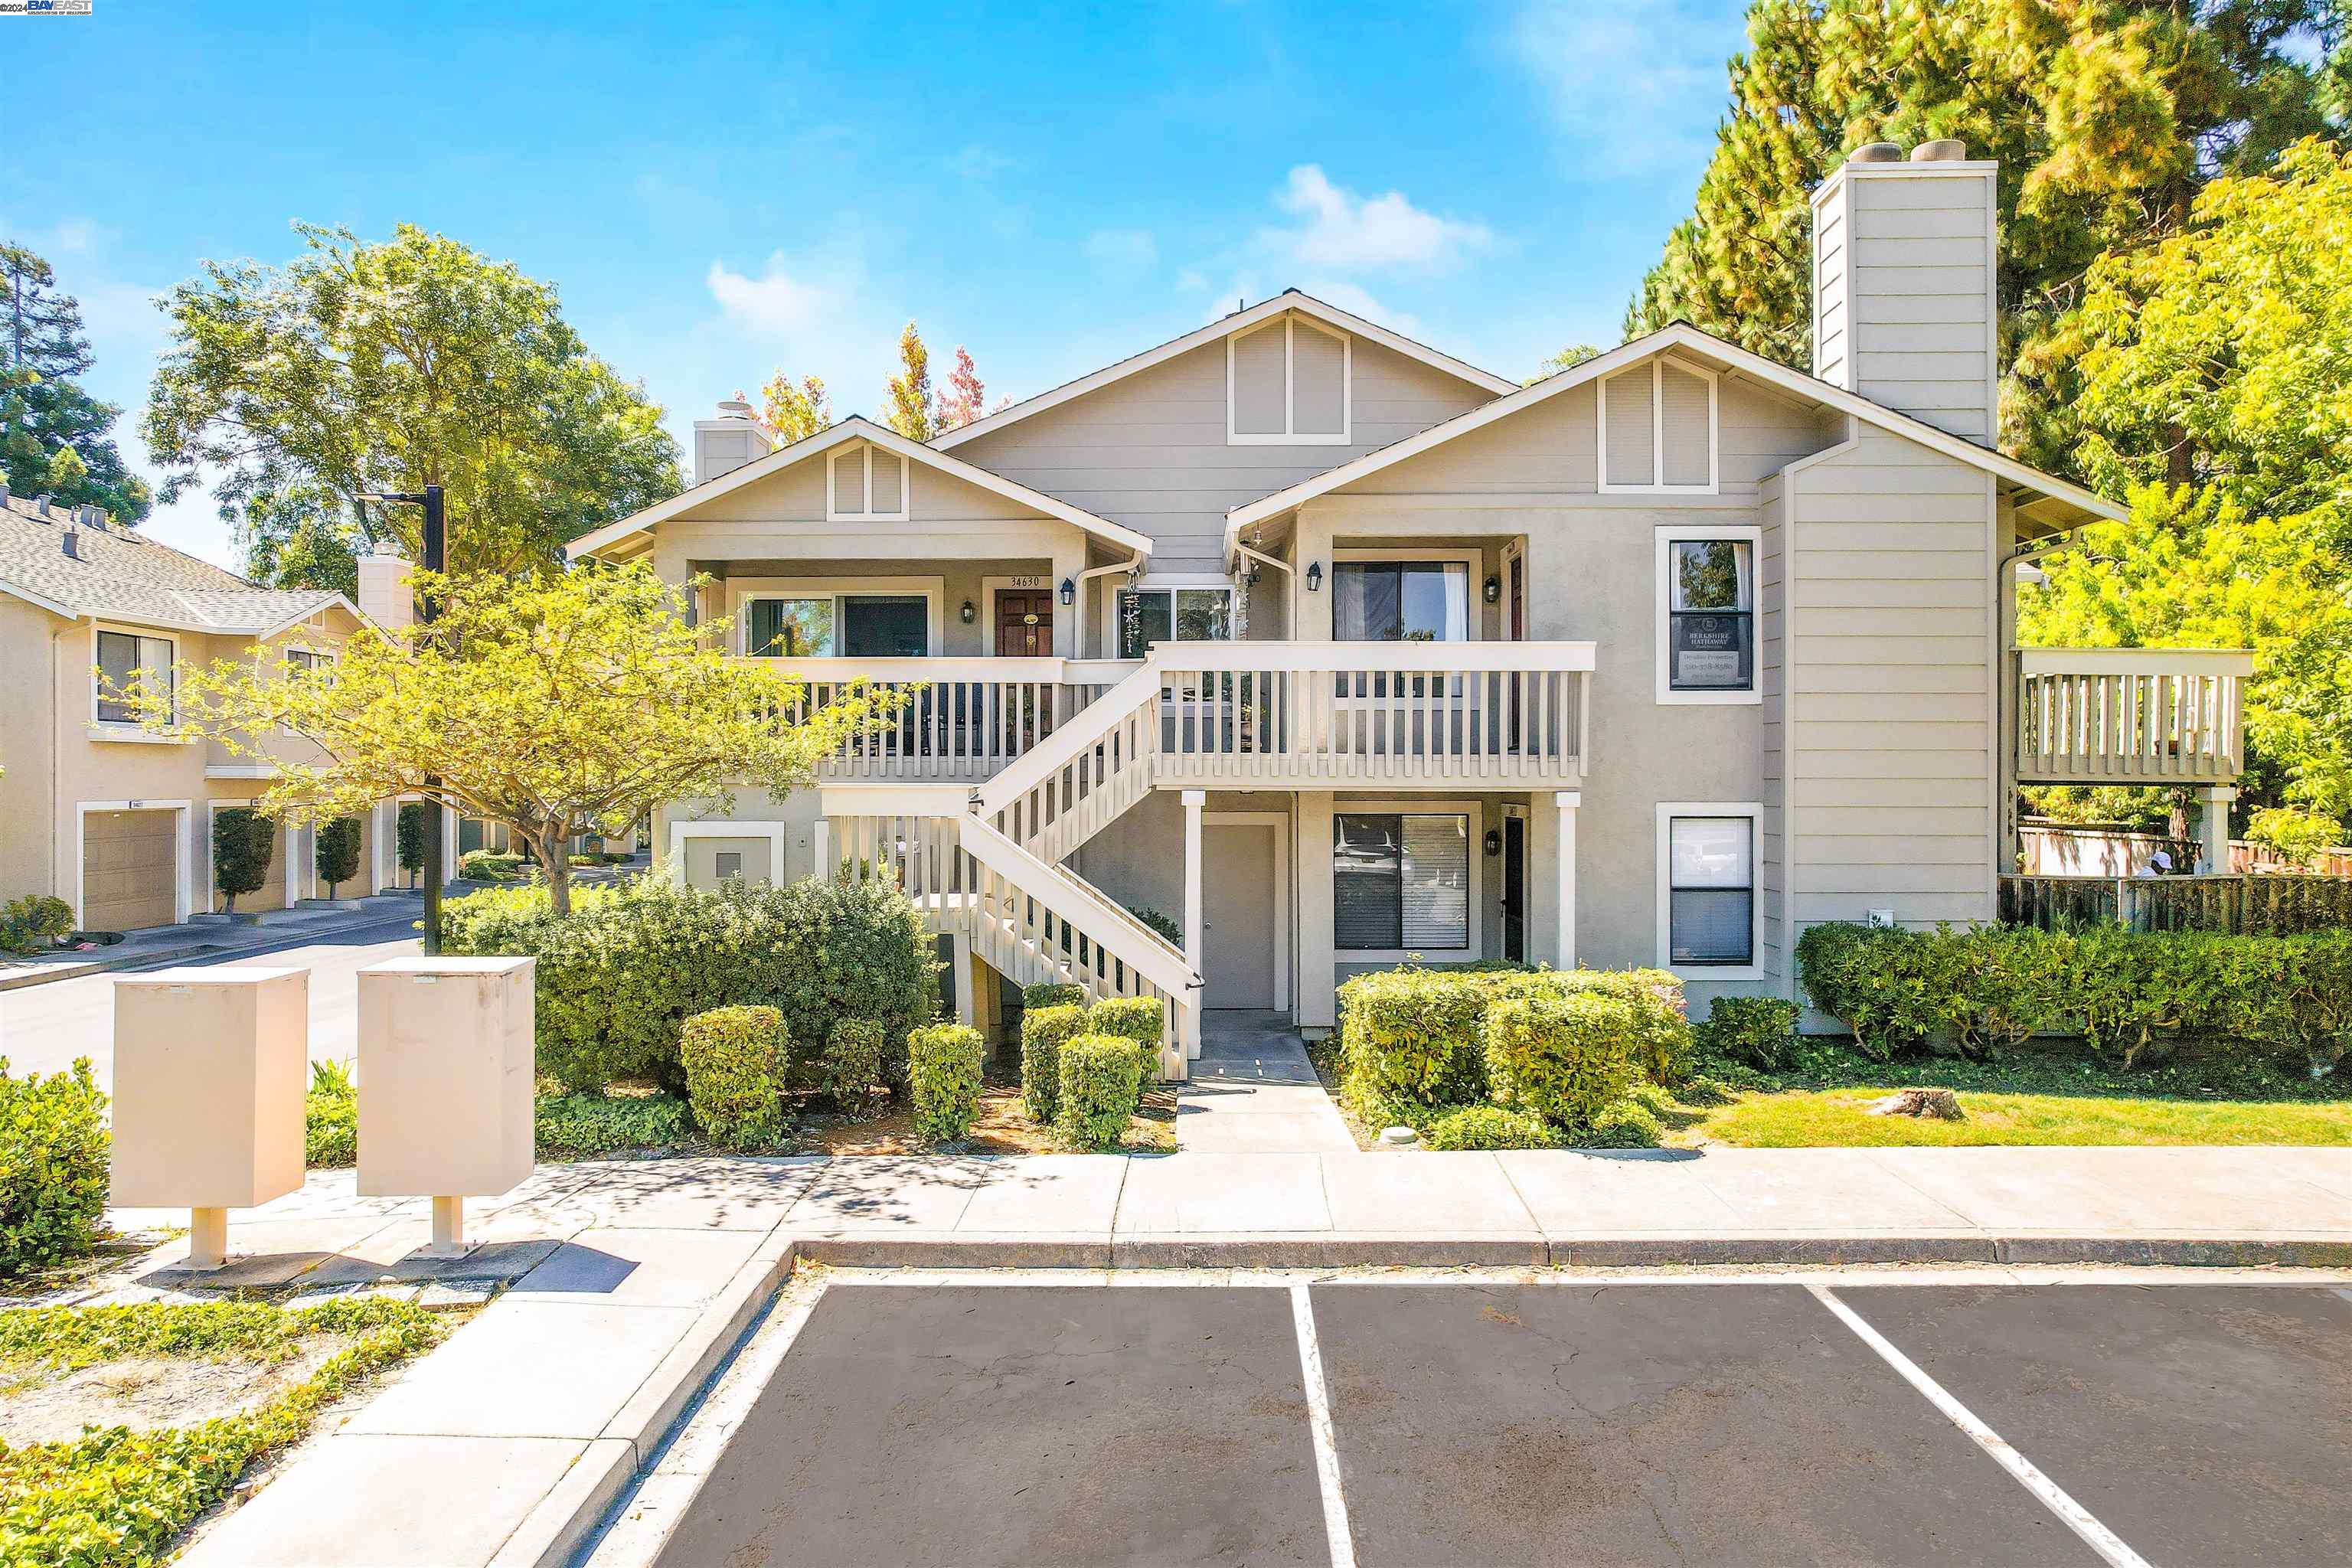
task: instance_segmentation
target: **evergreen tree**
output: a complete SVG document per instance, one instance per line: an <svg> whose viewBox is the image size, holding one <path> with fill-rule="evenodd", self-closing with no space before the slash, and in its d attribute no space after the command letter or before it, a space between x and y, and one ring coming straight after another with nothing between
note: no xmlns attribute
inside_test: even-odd
<svg viewBox="0 0 2352 1568"><path fill-rule="evenodd" d="M2100 255L2154 244L2187 225L2196 194L2213 176L2259 170L2300 136L2329 132L2335 72L2309 45L2337 40L2335 0L1756 0L1748 14L1749 49L1730 61L1731 104L1690 217L1676 226L1627 312L1629 336L1681 319L1793 367L1810 368L1810 190L1844 154L1865 142L1962 138L1973 157L2000 160L2001 353L2011 373L2004 388L2002 447L2059 473L2074 473L2072 431L2062 415L2078 379L2061 324L2077 304L2084 272Z"/></svg>
<svg viewBox="0 0 2352 1568"><path fill-rule="evenodd" d="M98 503L119 522L135 523L147 517L152 500L145 482L129 472L109 433L121 410L93 397L76 381L95 363L75 298L58 292L52 266L33 251L13 243L0 243L0 472L16 493L50 493L63 505Z"/></svg>

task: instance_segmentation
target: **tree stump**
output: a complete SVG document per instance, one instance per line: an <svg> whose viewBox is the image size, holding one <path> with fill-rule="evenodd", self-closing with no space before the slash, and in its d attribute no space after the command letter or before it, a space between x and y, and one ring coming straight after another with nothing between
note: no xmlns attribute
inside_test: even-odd
<svg viewBox="0 0 2352 1568"><path fill-rule="evenodd" d="M1948 1121L1964 1120L1964 1113L1952 1089L1931 1087L1904 1089L1871 1104L1867 1109L1869 1114L1883 1116L1903 1115L1916 1118L1932 1116Z"/></svg>

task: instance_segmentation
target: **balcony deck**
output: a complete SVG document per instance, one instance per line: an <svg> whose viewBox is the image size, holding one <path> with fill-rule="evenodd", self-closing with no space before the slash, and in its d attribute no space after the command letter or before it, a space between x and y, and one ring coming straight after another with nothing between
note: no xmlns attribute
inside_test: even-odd
<svg viewBox="0 0 2352 1568"><path fill-rule="evenodd" d="M2016 696L2013 736L2017 778L2021 784L2221 785L2235 783L2244 764L2242 683L2252 673L2253 655L2241 650L2135 648L2090 649L2026 648L2011 650Z"/></svg>

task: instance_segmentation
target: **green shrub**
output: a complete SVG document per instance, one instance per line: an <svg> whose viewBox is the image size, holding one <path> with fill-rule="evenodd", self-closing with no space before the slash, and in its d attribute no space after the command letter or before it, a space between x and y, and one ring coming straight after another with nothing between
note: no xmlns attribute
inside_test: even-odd
<svg viewBox="0 0 2352 1568"><path fill-rule="evenodd" d="M1944 1016L1955 1043L1966 1055L1989 1056L2021 1046L2034 1036L2056 1028L2065 1017L2069 1004L2068 977L2074 954L2072 940L2034 930L1989 926L1956 931L1941 931L1923 946L1947 957L1947 962L1931 965L1922 982L1949 987Z"/></svg>
<svg viewBox="0 0 2352 1568"><path fill-rule="evenodd" d="M1843 1024L1864 1053L1883 1060L1921 1047L1947 1025L1949 1002L1957 990L1957 967L1939 963L1933 938L1900 928L1871 928L1846 921L1810 926L1799 938L1796 953L1800 977L1813 1005Z"/></svg>
<svg viewBox="0 0 2352 1568"><path fill-rule="evenodd" d="M462 854L457 860L457 877L470 880L506 881L519 877L525 858L518 854L478 849Z"/></svg>
<svg viewBox="0 0 2352 1568"><path fill-rule="evenodd" d="M1790 1060L1800 1008L1786 999L1766 996L1718 996L1712 1004L1707 1018L1693 1029L1700 1050L1712 1057L1771 1071L1786 1065Z"/></svg>
<svg viewBox="0 0 2352 1568"><path fill-rule="evenodd" d="M1539 1149L1561 1147L1562 1140L1547 1123L1534 1115L1489 1104L1464 1106L1437 1117L1426 1140L1429 1148L1443 1151Z"/></svg>
<svg viewBox="0 0 2352 1568"><path fill-rule="evenodd" d="M667 1150L685 1142L688 1105L667 1094L618 1095L582 1093L539 1096L535 1107L535 1142L538 1157L551 1160L593 1159L624 1152Z"/></svg>
<svg viewBox="0 0 2352 1568"><path fill-rule="evenodd" d="M1087 1011L1087 1027L1089 1032L1115 1036L1134 1041L1141 1049L1145 1073L1156 1079L1160 1045L1165 1033L1167 1014L1164 1002L1157 997L1110 997L1096 1003Z"/></svg>
<svg viewBox="0 0 2352 1568"><path fill-rule="evenodd" d="M848 1018L838 1021L826 1039L820 1064L823 1091L845 1110L866 1110L875 1089L882 1085L887 1035L884 1025L872 1019Z"/></svg>
<svg viewBox="0 0 2352 1568"><path fill-rule="evenodd" d="M1086 1010L1078 1005L1059 1005L1039 1008L1024 1008L1021 1037L1023 1103L1025 1112L1040 1125L1052 1125L1059 1110L1060 1053L1065 1042L1088 1030Z"/></svg>
<svg viewBox="0 0 2352 1568"><path fill-rule="evenodd" d="M549 912L545 888L485 890L445 904L445 952L535 956L538 1068L576 1091L623 1080L651 1080L674 1092L684 1086L677 1048L683 1019L694 1014L737 1004L775 1005L793 1041L824 1041L845 1019L872 1020L885 1028L885 1080L905 1081L907 1034L930 1019L936 1001L936 961L920 913L895 889L873 880L811 879L778 887L733 878L711 891L684 889L656 872L574 891L574 910L560 920Z"/></svg>
<svg viewBox="0 0 2352 1568"><path fill-rule="evenodd" d="M11 1079L6 1059L0 1057L0 1279L88 1253L94 1245L107 1197L110 1141L104 1115L106 1097L97 1089L89 1059L78 1058L68 1072Z"/></svg>
<svg viewBox="0 0 2352 1568"><path fill-rule="evenodd" d="M1643 1100L1628 1094L1602 1108L1574 1139L1577 1147L1612 1149L1656 1147L1662 1141L1662 1130L1654 1110Z"/></svg>
<svg viewBox="0 0 2352 1568"><path fill-rule="evenodd" d="M220 809L213 816L212 847L215 887L223 897L225 910L234 913L236 897L257 891L264 885L274 854L276 823L247 805Z"/></svg>
<svg viewBox="0 0 2352 1568"><path fill-rule="evenodd" d="M1638 1070L1633 1053L1636 1013L1629 1001L1589 992L1556 995L1534 991L1500 995L1489 1005L1485 1021L1486 1066L1495 1101L1572 1128L1586 1126L1633 1083Z"/></svg>
<svg viewBox="0 0 2352 1568"><path fill-rule="evenodd" d="M1087 1002L1084 986L1075 983L1043 983L1024 987L1023 994L1024 1010L1068 1005L1083 1006Z"/></svg>
<svg viewBox="0 0 2352 1568"><path fill-rule="evenodd" d="M346 1068L339 1061L324 1060L312 1062L310 1082L305 1100L305 1163L311 1167L343 1167L356 1163L356 1090Z"/></svg>
<svg viewBox="0 0 2352 1568"><path fill-rule="evenodd" d="M961 1139L978 1120L985 1040L977 1029L959 1024L939 1024L914 1030L908 1038L909 1090L915 1132L925 1142L935 1144L951 1143Z"/></svg>
<svg viewBox="0 0 2352 1568"><path fill-rule="evenodd" d="M1138 1106L1145 1068L1145 1047L1131 1037L1103 1033L1086 1033L1072 1037L1062 1044L1058 1058L1058 1110L1055 1125L1066 1139L1081 1148L1100 1151L1118 1147Z"/></svg>
<svg viewBox="0 0 2352 1568"><path fill-rule="evenodd" d="M358 875L362 833L362 824L357 818L346 816L333 819L318 829L314 855L314 866L318 879L327 883L330 900L335 897L341 885L352 879Z"/></svg>
<svg viewBox="0 0 2352 1568"><path fill-rule="evenodd" d="M69 904L50 895L26 894L0 906L0 951L20 954L32 954L48 951L72 931L73 913Z"/></svg>
<svg viewBox="0 0 2352 1568"><path fill-rule="evenodd" d="M1184 944L1184 935L1181 926L1176 920L1150 906L1126 906L1126 912L1171 944L1181 950Z"/></svg>
<svg viewBox="0 0 2352 1568"><path fill-rule="evenodd" d="M1339 986L1342 1075L1365 1093L1433 1105L1483 1099L1486 1087L1479 1033L1487 998L1486 984L1472 973L1435 971L1410 966L1356 976Z"/></svg>
<svg viewBox="0 0 2352 1568"><path fill-rule="evenodd" d="M435 809L420 800L402 803L397 813L396 852L400 869L414 878L425 869L425 843L428 812Z"/></svg>
<svg viewBox="0 0 2352 1568"><path fill-rule="evenodd" d="M773 1146L782 1134L784 1123L782 1098L784 1088L788 1043L780 1011L771 1006L730 1005L688 1017L683 1026L681 1049L689 1107L705 1137L719 1147L751 1152Z"/></svg>

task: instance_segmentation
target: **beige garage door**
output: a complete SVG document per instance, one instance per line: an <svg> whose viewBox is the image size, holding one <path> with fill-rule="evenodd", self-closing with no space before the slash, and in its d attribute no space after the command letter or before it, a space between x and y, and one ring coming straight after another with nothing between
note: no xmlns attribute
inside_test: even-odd
<svg viewBox="0 0 2352 1568"><path fill-rule="evenodd" d="M84 817L83 927L90 930L126 931L173 923L175 913L177 813L167 810L91 812Z"/></svg>

